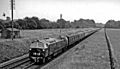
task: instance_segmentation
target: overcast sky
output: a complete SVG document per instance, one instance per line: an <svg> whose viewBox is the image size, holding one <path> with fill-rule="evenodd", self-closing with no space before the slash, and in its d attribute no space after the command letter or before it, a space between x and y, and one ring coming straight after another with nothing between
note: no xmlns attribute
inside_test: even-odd
<svg viewBox="0 0 120 69"><path fill-rule="evenodd" d="M63 14L63 18L66 20L68 20L72 21L76 19L77 20L81 18L86 19L94 19L96 23L97 22L101 22L104 23L110 19L119 20L120 20L120 0L15 0L15 5L14 18L23 18L27 16L29 17L36 16L40 18L44 18L48 19L52 21L55 21L60 18L60 14ZM4 11L8 17L9 15L10 17L10 0L0 0L0 18L4 19L2 18L4 18L2 15Z"/></svg>

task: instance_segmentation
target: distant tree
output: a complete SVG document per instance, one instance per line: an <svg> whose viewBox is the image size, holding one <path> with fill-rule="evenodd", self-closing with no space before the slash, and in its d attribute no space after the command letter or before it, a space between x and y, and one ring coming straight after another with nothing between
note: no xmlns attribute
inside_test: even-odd
<svg viewBox="0 0 120 69"><path fill-rule="evenodd" d="M25 20L19 19L16 21L18 23L21 29L26 29L27 27L27 22L23 21Z"/></svg>
<svg viewBox="0 0 120 69"><path fill-rule="evenodd" d="M5 29L5 26L1 20L0 23L0 29Z"/></svg>
<svg viewBox="0 0 120 69"><path fill-rule="evenodd" d="M6 28L13 26L12 25L11 23L13 22L9 21L4 21L3 23Z"/></svg>
<svg viewBox="0 0 120 69"><path fill-rule="evenodd" d="M17 20L13 22L14 26L14 28L21 29L22 29L22 28L17 21Z"/></svg>
<svg viewBox="0 0 120 69"><path fill-rule="evenodd" d="M10 21L10 17L7 16L6 19L8 21Z"/></svg>
<svg viewBox="0 0 120 69"><path fill-rule="evenodd" d="M65 23L67 22L63 19L58 19L57 22L60 26L60 28L65 28Z"/></svg>
<svg viewBox="0 0 120 69"><path fill-rule="evenodd" d="M52 28L57 28L58 26L59 25L55 22L51 22L49 24L51 29Z"/></svg>
<svg viewBox="0 0 120 69"><path fill-rule="evenodd" d="M92 27L96 27L95 21L93 20L88 19L84 19L74 20L73 22L67 21L62 18L62 14L60 18L60 20L59 18L56 22L48 21L50 20L44 18L42 19L37 18L39 17L34 16L30 18L31 17L26 17L23 19L19 19L14 21L14 26L15 28L24 29L44 29L59 28L77 28ZM10 18L7 18L7 20L3 20L3 23L2 24L0 23L2 25L3 24L5 28L10 27L11 27L12 23L11 25L12 21L11 23ZM120 21L117 21L116 24L118 26L120 26L120 23L119 25ZM110 25L111 27L111 24Z"/></svg>
<svg viewBox="0 0 120 69"><path fill-rule="evenodd" d="M31 19L33 18L25 17L24 19L27 23L27 29L36 29L37 27L37 22L36 24L35 20Z"/></svg>
<svg viewBox="0 0 120 69"><path fill-rule="evenodd" d="M108 20L105 25L105 27L110 28L120 28L120 21L110 20Z"/></svg>
<svg viewBox="0 0 120 69"><path fill-rule="evenodd" d="M95 21L94 20L86 19L81 19L77 20L74 20L74 22L71 22L71 26L75 28L79 28L77 27L81 28L94 27L96 27Z"/></svg>
<svg viewBox="0 0 120 69"><path fill-rule="evenodd" d="M42 19L40 19L40 24L42 28L49 28L49 25L50 21L44 18Z"/></svg>
<svg viewBox="0 0 120 69"><path fill-rule="evenodd" d="M78 26L76 26L76 28L81 28Z"/></svg>
<svg viewBox="0 0 120 69"><path fill-rule="evenodd" d="M33 19L37 24L37 29L41 29L42 28L41 25L40 21L38 17L33 16L31 19Z"/></svg>

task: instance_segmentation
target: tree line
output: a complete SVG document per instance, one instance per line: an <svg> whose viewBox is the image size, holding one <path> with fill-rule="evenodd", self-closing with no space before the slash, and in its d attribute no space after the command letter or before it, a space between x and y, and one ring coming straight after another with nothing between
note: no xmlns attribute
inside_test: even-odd
<svg viewBox="0 0 120 69"><path fill-rule="evenodd" d="M63 28L79 28L92 27L96 27L95 21L93 20L88 19L84 19L74 20L73 22L67 21L63 19L59 19L55 22L56 21L51 21L47 19L44 18L40 19L39 18L34 16L35 17L26 17L22 19L18 19L13 21L14 28L21 29L48 29ZM8 19L4 20L0 20L0 26L1 30L4 26L4 28L8 28L12 26L12 24L11 20L6 20Z"/></svg>
<svg viewBox="0 0 120 69"><path fill-rule="evenodd" d="M106 28L120 28L120 21L110 20L108 20L105 25Z"/></svg>

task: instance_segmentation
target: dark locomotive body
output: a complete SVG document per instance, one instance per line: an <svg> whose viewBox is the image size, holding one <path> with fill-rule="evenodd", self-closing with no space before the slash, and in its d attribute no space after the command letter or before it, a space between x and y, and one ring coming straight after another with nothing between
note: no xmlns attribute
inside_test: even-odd
<svg viewBox="0 0 120 69"><path fill-rule="evenodd" d="M33 42L30 47L29 54L30 59L34 61L34 62L38 62L42 61L43 63L53 57L59 53L63 50L64 50L64 47L67 46L67 42L68 43L66 39L67 38L56 38L58 39L54 38L48 38L50 39L38 40Z"/></svg>
<svg viewBox="0 0 120 69"><path fill-rule="evenodd" d="M64 36L62 36L59 38L51 38L40 40L33 41L31 45L30 44L29 57L31 60L32 61L36 62L40 62L44 63L48 60L52 58L56 55L62 52L63 51L67 50L69 46L77 41L81 40L82 39L88 35L89 35L97 31L99 29L88 29L90 30L85 30L81 32L75 33L77 34L72 34Z"/></svg>

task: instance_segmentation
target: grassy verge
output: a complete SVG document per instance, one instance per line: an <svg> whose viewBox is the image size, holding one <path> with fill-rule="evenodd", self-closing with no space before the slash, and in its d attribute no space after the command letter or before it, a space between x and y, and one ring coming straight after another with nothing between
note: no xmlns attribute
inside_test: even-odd
<svg viewBox="0 0 120 69"><path fill-rule="evenodd" d="M120 67L120 30L118 29L107 29L107 32L111 42L114 53L115 58L117 63L118 63L118 68L115 69L119 69Z"/></svg>

